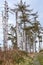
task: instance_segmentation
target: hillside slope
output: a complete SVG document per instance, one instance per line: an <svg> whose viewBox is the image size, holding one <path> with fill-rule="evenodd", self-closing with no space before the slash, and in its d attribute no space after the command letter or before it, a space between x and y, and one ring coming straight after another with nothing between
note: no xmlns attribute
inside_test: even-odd
<svg viewBox="0 0 43 65"><path fill-rule="evenodd" d="M30 57L27 52L21 51L15 49L15 50L4 52L0 55L1 59L0 57L0 65L32 65L33 61L33 58Z"/></svg>
<svg viewBox="0 0 43 65"><path fill-rule="evenodd" d="M0 52L0 65L43 65L43 52L37 53L32 53L30 54L26 52L18 50L19 49L13 49L15 50L10 50L5 52L4 50L4 52Z"/></svg>
<svg viewBox="0 0 43 65"><path fill-rule="evenodd" d="M33 65L43 65L43 52L39 52L41 53L36 53L34 58L33 61Z"/></svg>

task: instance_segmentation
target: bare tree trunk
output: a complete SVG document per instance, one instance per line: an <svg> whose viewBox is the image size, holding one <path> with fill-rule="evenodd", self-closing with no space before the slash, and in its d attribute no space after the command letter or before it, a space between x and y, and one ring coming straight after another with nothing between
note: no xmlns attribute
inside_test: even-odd
<svg viewBox="0 0 43 65"><path fill-rule="evenodd" d="M31 43L30 45L30 54L31 52Z"/></svg>
<svg viewBox="0 0 43 65"><path fill-rule="evenodd" d="M28 42L27 38L28 38L26 34L26 39L25 48L28 53L27 44L27 40Z"/></svg>
<svg viewBox="0 0 43 65"><path fill-rule="evenodd" d="M35 53L36 51L36 42L37 44L36 37L36 33L35 35L35 40L34 38L35 42L34 46L35 48Z"/></svg>
<svg viewBox="0 0 43 65"><path fill-rule="evenodd" d="M39 53L40 51L40 40L39 42Z"/></svg>
<svg viewBox="0 0 43 65"><path fill-rule="evenodd" d="M36 51L36 41L35 43L35 53Z"/></svg>

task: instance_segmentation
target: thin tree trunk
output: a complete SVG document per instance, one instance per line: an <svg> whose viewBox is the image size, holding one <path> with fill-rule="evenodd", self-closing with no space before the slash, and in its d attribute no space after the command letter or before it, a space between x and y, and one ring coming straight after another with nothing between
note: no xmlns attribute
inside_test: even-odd
<svg viewBox="0 0 43 65"><path fill-rule="evenodd" d="M39 42L39 52L40 50L40 40Z"/></svg>
<svg viewBox="0 0 43 65"><path fill-rule="evenodd" d="M30 54L31 52L31 42L30 44Z"/></svg>
<svg viewBox="0 0 43 65"><path fill-rule="evenodd" d="M35 53L36 51L36 32L35 34Z"/></svg>
<svg viewBox="0 0 43 65"><path fill-rule="evenodd" d="M36 41L35 43L35 53L36 51Z"/></svg>
<svg viewBox="0 0 43 65"><path fill-rule="evenodd" d="M26 51L28 51L27 46L27 40L28 42L27 38L27 34L26 36L26 40L25 47Z"/></svg>

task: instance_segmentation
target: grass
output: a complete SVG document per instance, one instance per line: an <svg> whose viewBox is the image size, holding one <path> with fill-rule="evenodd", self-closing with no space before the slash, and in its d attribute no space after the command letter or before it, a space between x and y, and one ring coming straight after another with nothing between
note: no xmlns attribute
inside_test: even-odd
<svg viewBox="0 0 43 65"><path fill-rule="evenodd" d="M43 53L39 53L38 55L38 59L40 63L40 65L43 65Z"/></svg>
<svg viewBox="0 0 43 65"><path fill-rule="evenodd" d="M30 65L32 62L33 61L31 57L27 55L29 54L28 53L23 51L15 51L17 52L13 54L13 62L14 60L17 65Z"/></svg>
<svg viewBox="0 0 43 65"><path fill-rule="evenodd" d="M5 57L3 63L0 58L0 65L4 64L3 65L5 64L5 65L32 65L33 59L28 54L27 52L21 51L20 50L16 50L16 49L11 51L8 51L6 52L6 55L5 52L2 54L1 55L3 55ZM5 55L4 54L5 54Z"/></svg>
<svg viewBox="0 0 43 65"><path fill-rule="evenodd" d="M34 54L35 53L30 54L24 51L21 51L17 49L15 49L11 51L12 50L10 50L6 52L4 52L1 54L0 55L2 58L1 60L0 58L0 65L30 65L35 65L36 62L37 64L37 59L39 61L40 65L43 65L43 53L42 52ZM36 59L34 64L33 63L34 61L34 59ZM34 57L34 55L35 55L35 56Z"/></svg>

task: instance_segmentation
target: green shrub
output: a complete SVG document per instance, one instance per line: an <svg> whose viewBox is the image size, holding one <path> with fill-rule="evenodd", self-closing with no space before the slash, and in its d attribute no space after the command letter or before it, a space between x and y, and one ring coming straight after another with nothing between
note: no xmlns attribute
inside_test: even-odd
<svg viewBox="0 0 43 65"><path fill-rule="evenodd" d="M38 57L38 59L41 65L43 65L43 54L39 54Z"/></svg>

